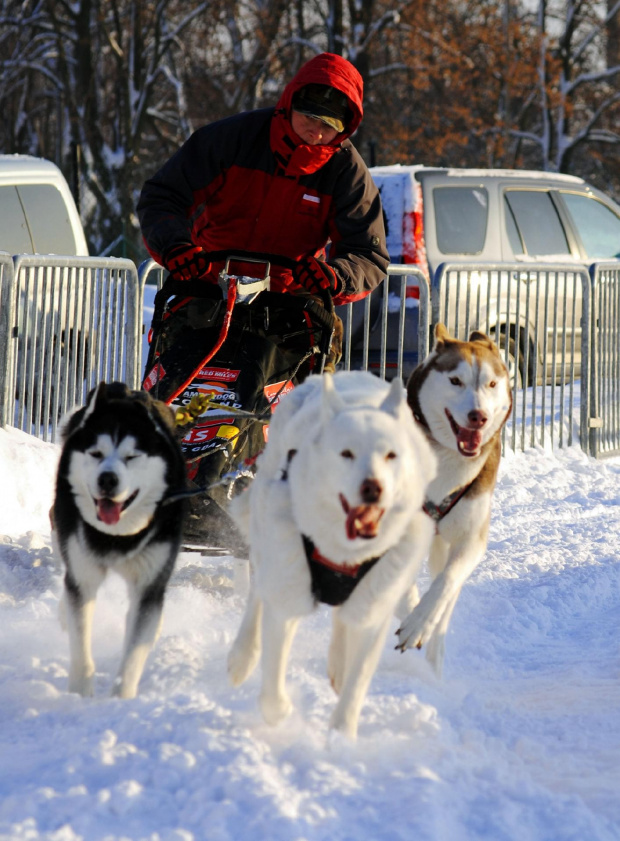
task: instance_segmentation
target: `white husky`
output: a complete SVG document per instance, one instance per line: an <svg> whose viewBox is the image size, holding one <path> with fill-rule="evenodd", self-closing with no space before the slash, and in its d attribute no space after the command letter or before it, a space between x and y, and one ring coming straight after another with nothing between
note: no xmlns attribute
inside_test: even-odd
<svg viewBox="0 0 620 841"><path fill-rule="evenodd" d="M422 510L425 490L435 471L434 458L407 405L402 385L395 381L392 386L365 372L345 372L310 378L283 399L270 426L269 441L259 461L256 478L248 490L236 500L233 511L248 531L253 578L246 613L229 657L229 675L234 686L243 682L253 670L262 652L262 688L260 702L264 720L273 725L288 715L293 708L285 685L287 659L299 619L313 610L318 600L333 605L333 633L328 658L328 674L339 699L330 725L353 739L356 735L359 713L382 650L390 619L402 597L410 590L432 539L432 522Z"/></svg>
<svg viewBox="0 0 620 841"><path fill-rule="evenodd" d="M501 454L500 432L511 411L512 403L508 372L496 345L483 333L472 332L468 343L451 338L443 324L436 327L436 342L433 352L413 371L407 386L408 400L416 420L425 433L437 458L438 473L428 489L425 510L436 521L436 535L433 541L429 562L432 585L398 631L400 649L427 644L427 658L439 676L442 669L447 628L462 586L484 555L487 544L491 502Z"/></svg>

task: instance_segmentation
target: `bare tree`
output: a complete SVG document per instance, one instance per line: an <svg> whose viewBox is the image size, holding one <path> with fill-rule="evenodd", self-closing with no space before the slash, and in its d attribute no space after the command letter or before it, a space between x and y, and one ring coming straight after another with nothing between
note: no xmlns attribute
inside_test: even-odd
<svg viewBox="0 0 620 841"><path fill-rule="evenodd" d="M182 3L165 0L146 6L138 0L80 0L76 3L59 0L20 3L6 1L2 20L3 43L10 46L10 58L2 59L0 102L15 114L10 136L5 137L5 148L42 154L57 161L66 171L71 148L80 150L80 175L82 190L82 213L92 250L98 251L122 234L136 235L133 211L140 170L141 155L148 140L180 140L190 129L182 79L183 35L208 6L208 2L198 3L187 13Z"/></svg>
<svg viewBox="0 0 620 841"><path fill-rule="evenodd" d="M371 74L372 84L367 132L377 138L379 163L397 161L429 164L488 166L507 165L510 154L508 143L512 112L520 106L535 80L532 62L534 41L521 15L515 8L507 18L505 4L488 0L471 0L467 3L428 0L409 4L400 10L398 20L387 30L373 53Z"/></svg>
<svg viewBox="0 0 620 841"><path fill-rule="evenodd" d="M192 4L173 0L0 0L0 149L39 154L56 161L70 175L70 161L79 157L82 216L93 253L121 239L133 242L139 257L140 236L133 208L143 181L188 137L194 127L242 110L275 104L284 85L305 60L324 49L344 55L359 69L365 84L365 120L353 141L368 161L487 166L529 166L592 175L602 185L620 154L617 34L620 0L540 0L535 15L518 0L227 0L205 0Z"/></svg>
<svg viewBox="0 0 620 841"><path fill-rule="evenodd" d="M617 147L620 142L620 135L608 118L615 110L620 100L617 83L620 73L620 64L608 65L606 50L606 36L609 26L620 10L620 0L608 3L606 10L592 0L568 0L557 7L550 8L546 0L540 0L537 18L539 34L539 63L538 80L517 121L523 124L529 123L529 127L512 131L514 138L537 147L541 168L563 172L573 172L575 156L585 145L593 152L601 144Z"/></svg>
<svg viewBox="0 0 620 841"><path fill-rule="evenodd" d="M606 53L607 67L611 67L620 65L620 12L616 0L607 0L606 6L607 12Z"/></svg>

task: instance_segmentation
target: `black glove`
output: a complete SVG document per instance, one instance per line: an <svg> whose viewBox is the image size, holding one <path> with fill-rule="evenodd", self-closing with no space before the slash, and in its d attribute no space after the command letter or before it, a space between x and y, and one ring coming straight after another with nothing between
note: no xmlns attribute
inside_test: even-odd
<svg viewBox="0 0 620 841"><path fill-rule="evenodd" d="M297 264L293 272L295 280L311 294L319 294L325 290L329 291L332 296L341 292L343 286L342 282L332 267L324 261L311 256L302 259Z"/></svg>
<svg viewBox="0 0 620 841"><path fill-rule="evenodd" d="M211 270L211 262L209 254L200 247L185 243L172 247L164 256L164 264L174 281L198 279L206 275Z"/></svg>

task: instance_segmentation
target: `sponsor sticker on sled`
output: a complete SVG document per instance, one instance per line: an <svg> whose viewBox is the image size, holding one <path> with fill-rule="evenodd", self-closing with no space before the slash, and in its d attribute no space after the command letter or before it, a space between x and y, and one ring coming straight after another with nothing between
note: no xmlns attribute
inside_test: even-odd
<svg viewBox="0 0 620 841"><path fill-rule="evenodd" d="M143 389L148 392L165 376L165 371L162 365L158 361L143 382Z"/></svg>
<svg viewBox="0 0 620 841"><path fill-rule="evenodd" d="M266 398L270 404L272 411L279 402L282 397L294 389L294 386L291 380L283 381L265 386L263 390Z"/></svg>
<svg viewBox="0 0 620 841"><path fill-rule="evenodd" d="M239 395L234 391L230 390L228 386L215 383L206 383L195 386L197 393L201 394L210 400L211 404L207 411L218 412L228 409L242 408L239 399ZM220 405L223 409L219 409Z"/></svg>
<svg viewBox="0 0 620 841"><path fill-rule="evenodd" d="M231 409L238 409L242 407L239 401L239 395L226 384L210 382L199 382L193 381L189 388L185 390L181 396L174 403L183 406L188 406L194 397L201 397L206 398L209 402L199 417L210 417L216 414L220 415L224 412L230 412Z"/></svg>
<svg viewBox="0 0 620 841"><path fill-rule="evenodd" d="M196 375L196 379L207 380L215 380L221 382L233 382L237 380L241 371L238 370L216 367L207 367L199 370Z"/></svg>
<svg viewBox="0 0 620 841"><path fill-rule="evenodd" d="M194 445L208 442L216 438L225 438L229 439L235 437L239 432L238 428L233 425L234 419L230 418L226 418L223 424L221 419L214 423L201 425L193 428L183 439L183 444L190 444Z"/></svg>

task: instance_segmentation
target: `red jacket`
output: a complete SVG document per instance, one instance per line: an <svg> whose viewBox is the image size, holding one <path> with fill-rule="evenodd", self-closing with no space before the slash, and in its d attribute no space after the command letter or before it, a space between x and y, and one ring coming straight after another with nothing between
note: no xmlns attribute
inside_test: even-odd
<svg viewBox="0 0 620 841"><path fill-rule="evenodd" d="M322 255L329 241L328 261L343 282L343 292L334 298L336 305L363 298L384 279L388 262L380 196L361 157L347 138L362 120L362 79L354 66L340 56L324 53L305 63L285 89L276 107L244 113L210 124L196 131L173 157L144 185L137 208L145 243L152 257L163 266L166 253L177 244L190 243L199 245L216 257L209 279L215 281L227 255L256 256L271 260L271 290L296 292L299 288L290 270L302 256ZM310 83L331 85L346 94L352 115L346 130L329 145L313 146L304 144L292 129L290 121L292 94ZM251 265L246 263L237 273L253 274Z"/></svg>

